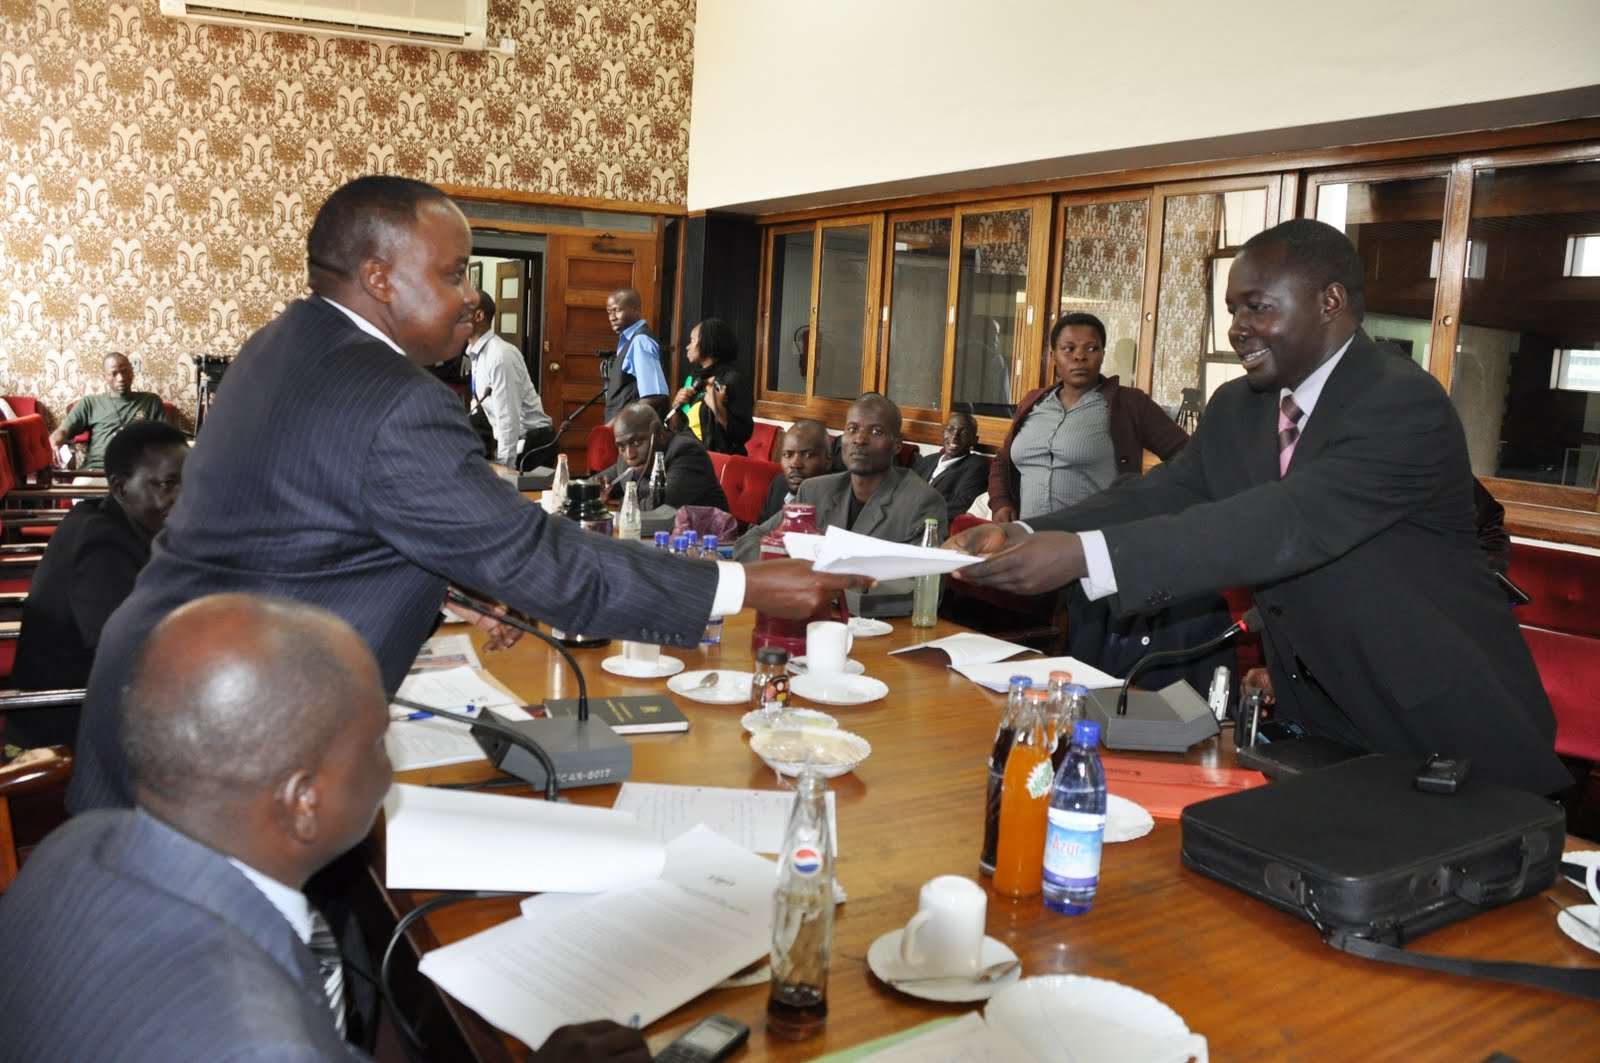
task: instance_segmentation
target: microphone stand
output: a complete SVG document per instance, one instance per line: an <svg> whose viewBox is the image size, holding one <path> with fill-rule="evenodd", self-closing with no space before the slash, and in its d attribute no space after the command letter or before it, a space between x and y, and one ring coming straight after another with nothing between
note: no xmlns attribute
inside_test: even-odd
<svg viewBox="0 0 1600 1063"><path fill-rule="evenodd" d="M494 715L487 709L483 710L483 714L477 718L395 696L390 699L391 703L413 710L467 724L475 731L481 729L497 735L531 754L540 764L546 773L545 800L553 802L559 800L559 787L554 763L545 750L536 742L526 736L494 720L483 718Z"/></svg>
<svg viewBox="0 0 1600 1063"><path fill-rule="evenodd" d="M586 682L580 667L570 651L557 640L531 624L512 614L501 614L488 602L468 595L454 587L448 589L447 598L451 603L458 605L532 635L552 646L565 660L574 674L578 687L578 708L577 719L580 723L588 720L589 715ZM539 755L542 765L551 770L542 750ZM424 707L425 711L433 711Z"/></svg>
<svg viewBox="0 0 1600 1063"><path fill-rule="evenodd" d="M1215 649L1242 633L1258 631L1261 626L1260 610L1252 606L1241 619L1218 636L1196 646L1150 653L1139 660L1130 670L1119 693L1116 712L1117 716L1126 716L1129 691L1135 677L1142 671L1154 664L1200 656Z"/></svg>

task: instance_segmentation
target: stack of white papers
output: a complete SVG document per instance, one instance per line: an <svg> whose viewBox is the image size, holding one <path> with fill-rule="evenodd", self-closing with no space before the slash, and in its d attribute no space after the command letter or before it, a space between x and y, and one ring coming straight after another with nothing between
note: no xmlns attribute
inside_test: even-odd
<svg viewBox="0 0 1600 1063"><path fill-rule="evenodd" d="M1071 673L1073 682L1092 689L1119 686L1123 681L1071 657L1054 657L969 665L956 665L954 669L970 680L988 689L1002 693L1007 693L1009 677L1020 674L1029 677L1037 689L1046 685L1051 671L1066 671Z"/></svg>
<svg viewBox="0 0 1600 1063"><path fill-rule="evenodd" d="M667 854L661 842L641 831L631 815L613 810L520 797L395 784L385 802L386 882L390 888L410 889L593 892L652 880L661 874Z"/></svg>
<svg viewBox="0 0 1600 1063"><path fill-rule="evenodd" d="M977 556L936 548L927 548L877 539L832 526L821 537L789 532L783 538L790 556L812 560L817 572L863 575L880 580L893 580L931 574L944 574L983 560Z"/></svg>
<svg viewBox="0 0 1600 1063"><path fill-rule="evenodd" d="M444 990L499 1029L536 1048L561 1025L605 1018L624 1024L647 1025L765 955L770 950L774 881L773 863L730 842L708 828L697 827L666 846L666 865L659 880L575 902L528 905L521 917L425 955L418 968Z"/></svg>
<svg viewBox="0 0 1600 1063"><path fill-rule="evenodd" d="M633 815L644 833L667 842L697 824L704 824L737 845L756 853L776 854L781 850L788 819L796 799L792 791L767 791L731 788L684 786L626 782L621 787L613 808ZM830 790L824 796L835 853L840 850L835 807L835 793Z"/></svg>
<svg viewBox="0 0 1600 1063"><path fill-rule="evenodd" d="M470 637L464 634L436 635L426 641L420 649L410 671L430 671L461 666L476 669L481 667L481 663L470 641Z"/></svg>

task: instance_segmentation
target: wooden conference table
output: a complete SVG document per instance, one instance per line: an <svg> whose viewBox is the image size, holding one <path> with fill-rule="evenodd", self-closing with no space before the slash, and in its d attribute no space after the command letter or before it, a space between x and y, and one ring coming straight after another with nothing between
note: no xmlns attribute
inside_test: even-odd
<svg viewBox="0 0 1600 1063"><path fill-rule="evenodd" d="M1067 918L1046 911L1038 900L1014 901L990 893L986 928L1021 957L1024 976L1069 972L1116 980L1161 998L1209 1041L1211 1060L1483 1060L1497 1050L1525 1063L1596 1059L1600 1006L1550 992L1401 969L1346 956L1324 945L1309 925L1181 867L1179 824L1159 819L1149 836L1106 847L1097 901L1088 915ZM962 630L942 621L934 631L916 631L902 618L888 636L857 640L851 655L891 688L885 700L859 707L825 709L872 743L873 753L855 772L833 781L839 826L837 874L850 899L838 911L829 986L830 1017L822 1035L796 1044L767 1038L763 1026L767 986L709 991L644 1030L656 1052L706 1014L724 1013L748 1024L753 1032L737 1060L803 1061L981 1006L927 1003L886 987L869 972L865 958L871 943L912 916L921 883L940 873L976 876L988 752L1004 700L942 666L886 656L887 651ZM773 789L774 775L748 748L739 720L746 707L705 705L676 697L692 720L688 733L633 737L635 781ZM1600 960L1557 930L1554 905L1535 896L1431 934L1412 947L1456 955L1584 967ZM530 637L508 652L481 655L484 665L526 701L575 696L575 683L558 656ZM423 948L457 939L516 916L513 898L461 904L428 917L415 940ZM749 669L751 614L729 618L721 648L674 652L689 668ZM522 1047L459 1005L446 1001L475 1056L484 1061L522 1059ZM602 670L599 662L621 650L615 642L608 648L576 652L593 694L657 693L663 681L625 681ZM428 784L497 774L480 763L406 773L402 780ZM573 802L610 805L615 786L570 791ZM388 900L402 914L430 894L395 890ZM1232 742L1191 752L1190 758L1220 764ZM1583 902L1580 892L1559 883L1551 893L1569 905Z"/></svg>

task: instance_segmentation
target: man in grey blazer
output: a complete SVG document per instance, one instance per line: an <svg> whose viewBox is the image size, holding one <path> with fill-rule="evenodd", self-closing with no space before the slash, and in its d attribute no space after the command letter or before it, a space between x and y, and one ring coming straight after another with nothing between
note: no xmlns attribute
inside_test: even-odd
<svg viewBox="0 0 1600 1063"><path fill-rule="evenodd" d="M880 394L868 392L850 406L841 440L841 455L849 471L813 477L800 483L796 501L816 506L815 522L822 532L832 525L881 539L914 544L922 540L925 519L937 520L937 541L942 541L945 529L946 500L924 480L893 462L901 441L902 421L898 406ZM852 595L852 607L869 616L897 616L910 614L913 580L885 581L856 598ZM761 536L782 523L782 511L746 532L735 544L734 557L742 561L757 558Z"/></svg>
<svg viewBox="0 0 1600 1063"><path fill-rule="evenodd" d="M363 177L336 190L319 210L306 242L311 299L297 301L247 341L231 368L186 466L184 491L135 588L105 628L89 682L68 805L73 810L131 803L117 736L119 694L136 645L157 621L183 603L215 592L248 591L285 596L329 608L356 628L376 656L386 689L394 691L432 628L450 582L489 595L559 628L664 645L696 646L708 619L750 605L775 615L804 617L849 583L790 562L745 567L672 557L584 532L574 522L549 518L491 470L457 397L425 369L463 349L479 299L466 274L472 239L465 218L442 192L424 183L396 177ZM489 645L499 649L515 640L498 626Z"/></svg>
<svg viewBox="0 0 1600 1063"><path fill-rule="evenodd" d="M326 610L280 599L228 594L190 603L159 624L138 655L127 694L123 735L135 782L137 808L94 811L67 822L40 846L0 902L0 935L7 957L0 967L0 1014L6 1018L0 1057L27 1061L346 1060L367 1058L342 1038L346 972L320 917L301 891L312 873L366 836L393 774L383 742L389 710L374 658L351 628ZM649 1059L639 1034L607 1022L557 1030L536 1060Z"/></svg>
<svg viewBox="0 0 1600 1063"><path fill-rule="evenodd" d="M1303 218L1277 226L1249 240L1231 268L1226 299L1234 320L1228 333L1247 375L1216 390L1187 448L1136 482L1028 523L986 526L958 537L957 546L994 556L960 576L1021 593L1038 593L1080 578L1091 598L1116 593L1125 609L1151 609L1204 592L1246 584L1264 615L1264 639L1279 711L1311 732L1369 751L1422 758L1432 753L1471 758L1473 775L1543 795L1572 784L1554 751L1555 722L1532 659L1477 544L1471 472L1462 427L1442 386L1420 367L1381 348L1363 332L1362 261L1341 231Z"/></svg>

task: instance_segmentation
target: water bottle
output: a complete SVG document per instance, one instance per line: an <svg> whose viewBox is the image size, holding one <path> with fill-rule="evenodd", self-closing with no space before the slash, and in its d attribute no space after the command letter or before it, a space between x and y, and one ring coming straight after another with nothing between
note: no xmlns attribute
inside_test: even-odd
<svg viewBox="0 0 1600 1063"><path fill-rule="evenodd" d="M636 542L641 536L641 514L638 497L638 484L632 480L625 482L623 499L617 519L617 538Z"/></svg>
<svg viewBox="0 0 1600 1063"><path fill-rule="evenodd" d="M1106 781L1097 749L1100 732L1099 723L1083 719L1075 724L1071 750L1055 779L1050 800L1043 872L1044 906L1062 914L1082 914L1089 911L1097 886L1106 816Z"/></svg>
<svg viewBox="0 0 1600 1063"><path fill-rule="evenodd" d="M931 628L936 624L940 593L940 576L936 573L915 577L913 596L912 627L917 628ZM938 522L936 518L926 518L921 545L927 548L938 547Z"/></svg>
<svg viewBox="0 0 1600 1063"><path fill-rule="evenodd" d="M808 767L797 781L796 796L780 855L779 882L775 893L771 963L771 985L766 1015L767 1033L786 1040L799 1040L819 1034L825 1024L828 1011L826 993L834 919L833 874L834 857L825 806L825 788L822 778Z"/></svg>
<svg viewBox="0 0 1600 1063"><path fill-rule="evenodd" d="M708 622L703 634L701 644L707 646L718 646L722 640L723 618L718 616L713 616ZM718 536L708 534L701 539L701 556L705 559L716 561L720 558Z"/></svg>
<svg viewBox="0 0 1600 1063"><path fill-rule="evenodd" d="M670 551L670 533L666 531L656 531L653 536L654 545L656 549L665 552Z"/></svg>
<svg viewBox="0 0 1600 1063"><path fill-rule="evenodd" d="M1001 793L1006 762L1015 737L1017 720L1022 708L1023 695L1033 684L1028 676L1012 676L1009 681L1007 703L998 727L995 741L988 764L988 779L986 797L984 830L980 859L980 873L992 876L995 869L996 849L998 840Z"/></svg>
<svg viewBox="0 0 1600 1063"><path fill-rule="evenodd" d="M691 529L682 533L685 543L685 551L688 556L697 558L701 556L699 544L699 533Z"/></svg>
<svg viewBox="0 0 1600 1063"><path fill-rule="evenodd" d="M647 486L644 503L644 508L651 511L667 504L667 488L665 456L662 452L655 455Z"/></svg>

